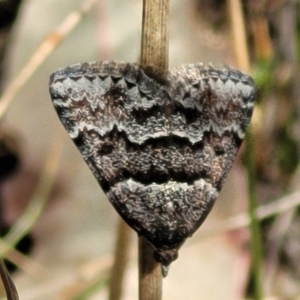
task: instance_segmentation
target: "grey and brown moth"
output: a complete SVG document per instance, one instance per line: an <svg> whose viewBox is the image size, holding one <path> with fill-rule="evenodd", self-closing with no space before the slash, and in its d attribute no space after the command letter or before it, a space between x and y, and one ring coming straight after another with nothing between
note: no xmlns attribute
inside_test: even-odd
<svg viewBox="0 0 300 300"><path fill-rule="evenodd" d="M55 72L50 78L50 93L54 106L61 121L111 203L124 220L139 234L147 238L155 248L155 259L167 267L177 257L179 248L199 227L205 219L217 198L243 139L253 111L255 91L254 83L251 77L231 68L207 66L201 63L189 64L169 71L166 82L158 81L145 73L137 64L117 62L96 62L79 64Z"/></svg>

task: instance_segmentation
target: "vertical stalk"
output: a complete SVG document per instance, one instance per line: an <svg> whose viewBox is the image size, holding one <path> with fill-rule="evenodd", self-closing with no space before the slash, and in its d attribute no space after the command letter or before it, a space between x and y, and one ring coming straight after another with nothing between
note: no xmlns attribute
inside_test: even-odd
<svg viewBox="0 0 300 300"><path fill-rule="evenodd" d="M143 0L142 38L141 39L141 56L140 63L145 72L150 76L154 76L163 80L166 78L168 67L168 24L169 0ZM153 248L149 242L144 238L140 236L139 241L139 300L158 300L162 299L162 276L160 263L156 262L153 257Z"/></svg>
<svg viewBox="0 0 300 300"><path fill-rule="evenodd" d="M251 245L251 251L252 271L254 282L254 299L257 300L263 299L262 278L262 255L261 236L259 222L255 214L256 207L255 184L255 173L254 164L253 147L253 143L251 135L251 126L250 124L246 134L246 164L248 175L248 212L250 219Z"/></svg>
<svg viewBox="0 0 300 300"><path fill-rule="evenodd" d="M168 22L169 4L169 0L143 0L142 32L141 45L141 56L140 63L142 68L146 71L151 71L155 75L164 78L166 76L168 69Z"/></svg>
<svg viewBox="0 0 300 300"><path fill-rule="evenodd" d="M10 276L2 259L0 257L0 277L3 283L4 289L5 287L5 291L7 298L7 300L17 300L19 299L17 291L13 281Z"/></svg>
<svg viewBox="0 0 300 300"><path fill-rule="evenodd" d="M228 0L229 12L231 23L232 36L234 40L234 44L235 54L237 61L238 67L244 71L249 71L250 66L249 59L249 55L248 51L246 34L245 27L244 18L241 4L240 0Z"/></svg>
<svg viewBox="0 0 300 300"><path fill-rule="evenodd" d="M140 237L139 240L139 300L162 300L162 272L160 263L156 262L153 257L153 247L144 237Z"/></svg>
<svg viewBox="0 0 300 300"><path fill-rule="evenodd" d="M252 272L254 280L254 299L259 300L263 298L262 281L262 258L261 239L259 223L255 215L256 202L255 191L255 174L253 149L254 145L251 135L251 125L249 125L245 138L246 146L246 163L248 178L248 212L250 219L251 245L251 250ZM229 12L231 22L234 41L234 46L236 54L237 62L238 67L245 71L249 71L250 66L246 35L244 17L240 0L228 0Z"/></svg>

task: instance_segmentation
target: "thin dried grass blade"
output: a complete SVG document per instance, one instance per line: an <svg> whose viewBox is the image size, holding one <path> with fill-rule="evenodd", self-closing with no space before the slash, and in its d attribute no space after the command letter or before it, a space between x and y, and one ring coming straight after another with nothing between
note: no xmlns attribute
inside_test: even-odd
<svg viewBox="0 0 300 300"><path fill-rule="evenodd" d="M0 257L0 274L5 290L7 298L7 300L17 300L19 299L18 295L17 290L13 281L2 259Z"/></svg>
<svg viewBox="0 0 300 300"><path fill-rule="evenodd" d="M28 81L40 66L53 51L61 42L79 23L82 19L92 8L97 2L97 0L84 0L79 8L71 12L65 19L41 44L36 50L22 70L19 73L10 83L4 91L0 98L0 121L1 121L8 108L15 96L19 93L21 89Z"/></svg>

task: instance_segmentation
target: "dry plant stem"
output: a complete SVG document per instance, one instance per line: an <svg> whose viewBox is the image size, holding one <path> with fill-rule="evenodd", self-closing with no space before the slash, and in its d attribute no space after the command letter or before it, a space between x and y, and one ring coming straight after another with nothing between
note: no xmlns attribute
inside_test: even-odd
<svg viewBox="0 0 300 300"><path fill-rule="evenodd" d="M151 76L152 75L163 80L165 79L168 69L168 26L169 0L144 0L143 5L141 49L141 56L140 63L142 68ZM153 246L145 239L141 237L139 239L139 300L158 300L162 298L162 276L160 263L156 262L153 257Z"/></svg>
<svg viewBox="0 0 300 300"><path fill-rule="evenodd" d="M246 154L245 152L248 177L248 212L250 220L251 244L252 273L254 281L254 299L259 300L263 298L262 279L262 257L260 227L257 219L255 215L256 204L255 187L255 177L253 147L254 144L251 135L251 124L248 128L245 139L246 145ZM232 30L234 41L234 46L236 54L237 62L238 67L244 71L249 71L250 64L249 61L249 56L247 44L245 24L244 17L240 0L228 0L229 12L232 26Z"/></svg>
<svg viewBox="0 0 300 300"><path fill-rule="evenodd" d="M121 299L123 287L123 282L125 271L126 265L128 261L129 251L130 242L131 230L127 224L120 218L119 220L117 237L116 242L114 258L114 263L111 271L111 275L109 285L109 300L117 300Z"/></svg>
<svg viewBox="0 0 300 300"><path fill-rule="evenodd" d="M10 276L2 259L0 257L0 276L2 280L5 290L7 298L7 300L17 300L19 299L17 291L15 286Z"/></svg>
<svg viewBox="0 0 300 300"><path fill-rule="evenodd" d="M152 246L144 237L140 237L139 240L139 300L158 300L162 299L162 273L160 264L155 261L153 257L153 253L154 251Z"/></svg>
<svg viewBox="0 0 300 300"><path fill-rule="evenodd" d="M169 0L143 0L143 15L141 47L141 57L140 61L141 67L145 70L149 69L153 72L155 76L160 77L164 79L168 70L168 26Z"/></svg>
<svg viewBox="0 0 300 300"><path fill-rule="evenodd" d="M255 186L255 175L253 149L253 143L251 135L251 126L249 126L245 139L246 141L246 151L245 155L248 175L248 212L250 220L250 229L251 237L250 244L251 252L252 272L254 283L254 299L257 300L263 299L263 292L262 261L263 263L262 254L261 235L259 222L255 214L256 205Z"/></svg>
<svg viewBox="0 0 300 300"><path fill-rule="evenodd" d="M4 91L0 99L0 123L11 102L25 84L28 81L38 68L60 43L64 37L66 37L71 31L91 9L97 2L97 0L85 0L79 8L75 11L71 12L59 27L46 38L46 40L39 46L35 52L31 57L28 62L25 66L7 87Z"/></svg>
<svg viewBox="0 0 300 300"><path fill-rule="evenodd" d="M228 0L229 16L230 14L231 25L235 48L235 53L237 61L237 65L241 70L245 71L249 71L250 64L249 63L249 57L246 38L245 27L241 4L240 0Z"/></svg>

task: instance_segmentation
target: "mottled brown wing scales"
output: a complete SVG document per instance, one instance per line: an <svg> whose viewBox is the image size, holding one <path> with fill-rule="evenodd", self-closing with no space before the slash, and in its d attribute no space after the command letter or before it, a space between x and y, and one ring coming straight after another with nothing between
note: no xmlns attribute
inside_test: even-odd
<svg viewBox="0 0 300 300"><path fill-rule="evenodd" d="M82 63L58 71L51 76L50 85L50 92L54 106L60 119L112 204L125 221L141 235L145 236L155 247L155 258L167 267L178 256L178 250L185 240L197 230L211 209L224 183L225 178L233 162L243 138L253 110L255 89L253 80L248 76L230 68L206 66L201 63L186 65L169 71L167 83L163 84L147 76L136 64L112 62Z"/></svg>

